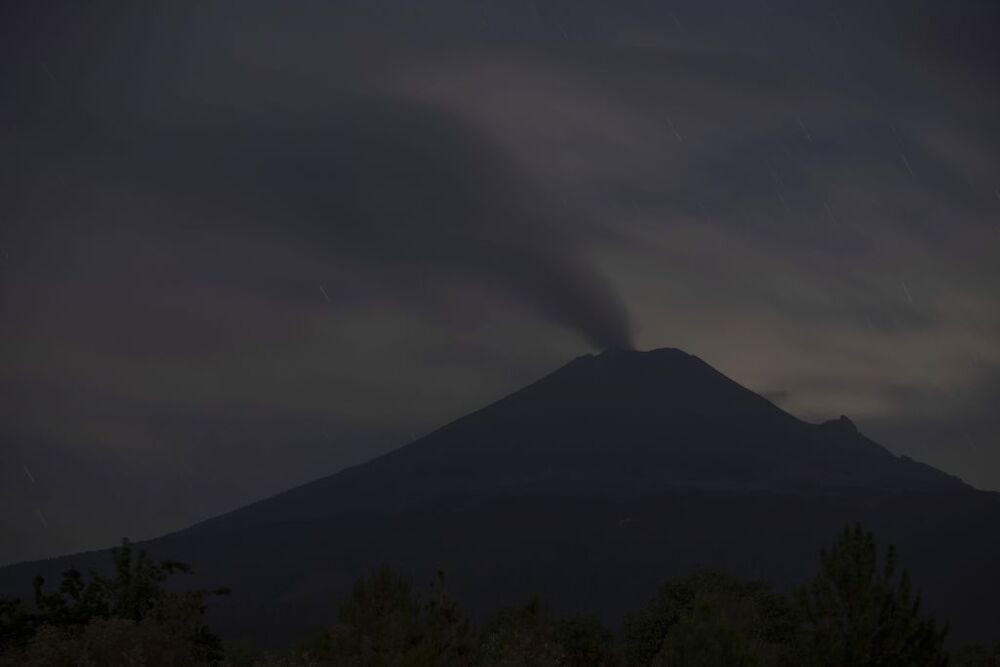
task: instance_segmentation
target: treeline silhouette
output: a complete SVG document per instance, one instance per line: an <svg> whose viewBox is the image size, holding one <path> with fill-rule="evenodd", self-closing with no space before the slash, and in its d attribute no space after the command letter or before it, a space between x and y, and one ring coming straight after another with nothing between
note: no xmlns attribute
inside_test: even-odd
<svg viewBox="0 0 1000 667"><path fill-rule="evenodd" d="M66 571L58 589L49 593L42 578L34 578L34 603L0 598L0 666L124 665L137 666L221 665L304 666L318 665L381 666L642 666L749 667L765 666L884 667L1000 667L1000 647L966 646L949 653L945 646L948 629L925 613L893 546L880 559L874 536L859 525L846 528L829 550L821 552L817 576L787 597L761 582L746 581L721 572L704 572L665 582L644 607L627 616L618 637L593 614L554 616L536 596L517 606L498 610L478 626L447 592L443 572L423 595L406 579L384 567L363 578L339 608L333 625L279 656L259 653L246 646L225 644L203 620L208 597L227 594L227 589L176 591L165 587L169 577L191 571L187 565L170 561L156 562L126 541L113 550L114 576Z"/></svg>

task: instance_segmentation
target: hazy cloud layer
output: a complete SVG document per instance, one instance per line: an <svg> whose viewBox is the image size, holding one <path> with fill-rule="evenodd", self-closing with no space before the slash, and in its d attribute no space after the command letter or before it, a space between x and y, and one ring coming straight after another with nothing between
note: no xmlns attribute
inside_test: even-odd
<svg viewBox="0 0 1000 667"><path fill-rule="evenodd" d="M167 531L372 456L520 386L585 350L611 345L681 346L806 419L848 414L884 444L989 488L1000 488L996 369L1000 368L1000 134L995 9L987 3L677 2L361 0L337 3L166 3L137 6L28 4L0 15L0 142L0 320L0 488L3 561L44 555Z"/></svg>

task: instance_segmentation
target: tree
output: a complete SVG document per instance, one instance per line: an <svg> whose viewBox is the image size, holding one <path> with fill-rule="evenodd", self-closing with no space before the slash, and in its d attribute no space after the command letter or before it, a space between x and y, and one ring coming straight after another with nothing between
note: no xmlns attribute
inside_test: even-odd
<svg viewBox="0 0 1000 667"><path fill-rule="evenodd" d="M343 664L384 665L402 664L405 658L418 644L422 631L419 625L419 606L409 581L395 574L386 566L363 578L355 586L351 595L339 608L336 623L328 637L328 646L320 651L318 657L336 659Z"/></svg>
<svg viewBox="0 0 1000 667"><path fill-rule="evenodd" d="M408 580L383 567L367 576L356 584L351 595L340 607L335 627L299 652L307 660L318 660L339 665L392 666L410 666L468 664L474 649L469 623L466 615L447 594L444 587L444 574L439 572L435 586L426 600L416 594Z"/></svg>
<svg viewBox="0 0 1000 667"><path fill-rule="evenodd" d="M59 626L47 625L40 627L24 647L0 657L0 667L48 667L66 665L141 665L145 667L188 667L195 664L204 664L209 660L197 658L198 650L190 640L177 634L171 627L150 617L139 621L117 618L96 618L81 626Z"/></svg>
<svg viewBox="0 0 1000 667"><path fill-rule="evenodd" d="M614 637L613 632L595 616L590 614L576 614L555 620L553 627L553 639L563 649L565 658L564 664L573 667L598 667L615 664Z"/></svg>
<svg viewBox="0 0 1000 667"><path fill-rule="evenodd" d="M445 576L443 571L439 570L431 593L422 605L424 631L422 639L419 645L418 654L432 661L427 664L443 665L468 665L475 651L474 638L468 616L448 594L445 587Z"/></svg>
<svg viewBox="0 0 1000 667"><path fill-rule="evenodd" d="M781 664L786 661L793 641L795 626L793 610L786 600L763 583L743 580L720 572L709 571L665 582L644 609L627 616L623 628L623 647L626 664L643 667L652 664L677 624L699 611L701 616L690 620L681 631L691 634L707 623L730 626L741 635L757 654L769 663ZM711 620L705 617L709 612L717 618Z"/></svg>
<svg viewBox="0 0 1000 667"><path fill-rule="evenodd" d="M480 659L487 665L533 666L540 667L565 665L566 651L556 640L552 621L545 606L537 596L533 596L525 604L501 609L494 613L481 630L480 637Z"/></svg>
<svg viewBox="0 0 1000 667"><path fill-rule="evenodd" d="M669 630L662 648L652 663L657 667L755 667L764 663L761 653L736 625L729 620L718 608L706 602L700 602L693 611L682 618Z"/></svg>
<svg viewBox="0 0 1000 667"><path fill-rule="evenodd" d="M109 638L118 641L130 630L154 643L161 634L168 633L180 643L189 643L191 648L189 659L210 662L219 660L222 656L220 640L204 622L205 596L229 593L227 589L176 592L166 590L166 580L173 574L191 572L189 565L173 561L154 562L143 550L134 555L131 543L123 539L121 546L112 549L114 576L109 578L91 570L88 577L73 569L64 572L58 590L47 593L43 577L35 577L33 582L35 603L33 611L27 612L15 600L0 603L0 634L7 650L33 646L36 654L41 636L47 642L82 643L100 652L96 642ZM102 623L105 621L125 621L129 623Z"/></svg>
<svg viewBox="0 0 1000 667"><path fill-rule="evenodd" d="M956 650L951 663L955 667L1000 667L1000 643L997 643L992 649L986 646L976 644L964 646Z"/></svg>
<svg viewBox="0 0 1000 667"><path fill-rule="evenodd" d="M424 597L416 593L406 579L383 567L359 581L349 598L340 606L335 627L299 651L299 657L309 664L362 665L376 667L384 665L421 666L515 665L582 667L597 667L614 664L613 635L596 617L580 615L555 620L536 596L524 604L498 610L486 622L479 633L474 633L467 615L446 592L443 572L439 572L430 593Z"/></svg>
<svg viewBox="0 0 1000 667"><path fill-rule="evenodd" d="M810 586L798 589L795 595L797 607L803 622L803 663L834 667L901 666L915 667L945 665L948 661L942 645L948 628L939 629L933 619L920 613L920 596L913 593L908 572L897 573L898 555L893 545L888 548L883 565L879 568L874 536L857 524L852 528L847 526L831 550L821 552L821 569Z"/></svg>
<svg viewBox="0 0 1000 667"><path fill-rule="evenodd" d="M595 616L587 614L576 614L561 618L552 618L543 602L535 595L522 604L502 609L494 613L481 630L479 650L480 665L558 665L568 667L605 667L616 663L613 633Z"/></svg>
<svg viewBox="0 0 1000 667"><path fill-rule="evenodd" d="M24 607L20 600L16 598L0 598L0 655L26 645L33 635L35 630L35 618Z"/></svg>

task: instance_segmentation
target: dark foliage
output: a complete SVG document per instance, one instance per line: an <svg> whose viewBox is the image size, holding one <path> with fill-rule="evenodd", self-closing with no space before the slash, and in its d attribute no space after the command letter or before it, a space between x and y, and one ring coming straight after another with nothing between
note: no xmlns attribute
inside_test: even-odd
<svg viewBox="0 0 1000 667"><path fill-rule="evenodd" d="M686 667L754 667L765 664L761 650L717 607L700 602L691 613L687 614L671 627L661 649L652 662L657 666L667 666L682 665Z"/></svg>
<svg viewBox="0 0 1000 667"><path fill-rule="evenodd" d="M34 634L35 619L24 607L19 599L10 599L0 598L0 655L12 649L23 647Z"/></svg>
<svg viewBox="0 0 1000 667"><path fill-rule="evenodd" d="M1000 643L997 643L993 648L981 645L967 645L962 647L955 651L951 663L955 667L1000 667Z"/></svg>
<svg viewBox="0 0 1000 667"><path fill-rule="evenodd" d="M564 664L574 667L596 667L615 664L616 658L613 632L595 616L590 614L577 614L555 620L553 630L553 638L564 650L565 660Z"/></svg>
<svg viewBox="0 0 1000 667"><path fill-rule="evenodd" d="M691 636L712 625L731 630L742 638L757 653L779 663L791 642L794 632L794 622L791 606L764 583L745 581L720 572L705 572L665 583L645 608L627 617L623 629L623 646L626 662L630 665L650 665L661 651L667 638L682 621L689 619L680 629Z"/></svg>
<svg viewBox="0 0 1000 667"><path fill-rule="evenodd" d="M484 626L480 634L480 649L482 661L486 664L519 665L536 664L540 666L563 664L565 650L556 641L552 620L543 602L536 596L521 605L502 609L494 613Z"/></svg>
<svg viewBox="0 0 1000 667"><path fill-rule="evenodd" d="M539 598L535 595L522 605L502 609L492 615L480 632L479 649L479 665L556 665L574 667L598 667L616 664L613 633L593 615L577 614L561 618L552 616Z"/></svg>
<svg viewBox="0 0 1000 667"><path fill-rule="evenodd" d="M87 577L75 569L64 571L58 590L47 592L43 577L34 578L34 607L28 610L19 600L6 600L0 603L0 641L5 652L24 650L30 655L39 643L79 644L76 649L83 651L101 650L96 645L109 642L129 643L130 632L134 641L142 635L155 644L182 644L190 647L189 661L212 662L222 658L221 642L203 620L206 596L226 594L228 589L185 591L171 591L166 588L167 579L174 574L191 572L188 565L172 561L155 562L143 550L134 555L131 543L124 539L120 547L113 548L114 575L110 578L92 570Z"/></svg>
<svg viewBox="0 0 1000 667"><path fill-rule="evenodd" d="M907 571L898 572L898 557L895 548L890 546L880 569L874 536L857 524L845 529L832 549L821 554L821 570L810 586L797 589L795 596L796 606L804 626L804 655L806 664L846 667L890 666L909 667L947 665L947 659L943 646L947 628L939 628L933 619L921 614L919 594L914 595Z"/></svg>
<svg viewBox="0 0 1000 667"><path fill-rule="evenodd" d="M334 627L305 645L297 652L305 660L326 664L378 666L383 665L453 665L468 664L474 648L469 622L465 614L445 592L443 573L439 573L435 587L425 600L414 592L409 581L383 567L361 580L355 587L350 598L341 605Z"/></svg>

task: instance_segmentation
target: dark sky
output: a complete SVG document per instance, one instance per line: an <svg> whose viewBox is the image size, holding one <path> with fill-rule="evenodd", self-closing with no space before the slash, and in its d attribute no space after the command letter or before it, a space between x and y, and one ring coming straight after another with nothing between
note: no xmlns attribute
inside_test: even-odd
<svg viewBox="0 0 1000 667"><path fill-rule="evenodd" d="M982 488L1000 489L1000 90L1000 8L989 1L806 2L802 0L335 0L296 2L3 2L0 19L0 398L0 562L51 555L164 533L379 454L523 385L579 354L612 345L681 347L809 421L846 414L891 450L931 463Z"/></svg>

